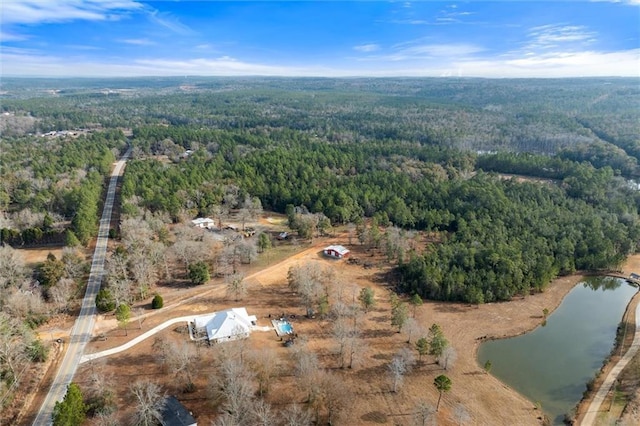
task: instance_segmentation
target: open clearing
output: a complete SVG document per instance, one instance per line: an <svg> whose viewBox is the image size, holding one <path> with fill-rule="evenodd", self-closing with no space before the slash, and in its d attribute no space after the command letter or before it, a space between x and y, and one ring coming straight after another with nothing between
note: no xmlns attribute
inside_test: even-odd
<svg viewBox="0 0 640 426"><path fill-rule="evenodd" d="M128 335L118 327L112 315L99 316L93 338L85 353L92 353L119 346L152 327L172 318L242 306L258 317L258 326L269 326L271 316L295 315L291 321L295 330L318 355L322 366L343 377L354 396L339 424L411 424L416 403L422 399L435 406L438 396L433 384L434 376L445 373L453 380L452 390L443 397L438 416L438 424L458 424L453 412L460 403L471 416L470 425L540 425L542 413L529 401L484 371L476 362L476 350L483 339L518 335L537 327L543 320L542 309L554 310L566 294L583 277L574 276L559 278L543 293L505 303L495 303L476 306L455 303L427 302L416 311L416 319L425 330L433 323L439 323L458 356L456 364L446 372L428 356L416 365L396 394L392 392L387 366L394 355L403 347L411 348L406 335L398 333L392 326L389 299L390 289L385 279L389 267L377 253L374 257L360 245L348 245L346 234L330 237L314 239L313 243L290 248L298 252L289 256L286 250L278 250L284 259L274 255L266 268L249 267L246 272L249 291L243 300L235 302L226 297L224 284L218 278L202 286L186 288L158 287L165 300L165 307L157 312L148 309L149 300L139 307L129 326ZM375 289L377 305L362 320L362 335L367 347L358 366L353 369L341 369L335 355L336 344L331 337L331 324L329 320L305 318L298 296L292 293L287 284L287 271L298 262L317 262L328 266L335 272L336 284L352 294L367 285ZM153 345L153 337L124 352L84 364L80 368L75 380L82 387L89 387L89 374L98 369L108 376L115 388L123 422L131 410L127 387L140 378L160 382L168 394L176 395L194 414L200 424L208 424L217 416L217 409L208 401L207 386L214 371L210 364L216 355L216 347L199 347L200 361L195 393L184 393L178 377L162 368ZM274 332L254 332L244 344L247 351L271 348L278 353L280 368L266 399L277 412L292 403L304 404L304 397L296 388L290 361L291 348L285 348ZM322 256L321 248L335 242L352 248L352 256L371 261L375 267L366 269L359 265L352 265L343 260L331 260ZM188 342L188 337L180 327L171 326L155 337ZM640 265L640 257L636 257L625 266L625 272Z"/></svg>

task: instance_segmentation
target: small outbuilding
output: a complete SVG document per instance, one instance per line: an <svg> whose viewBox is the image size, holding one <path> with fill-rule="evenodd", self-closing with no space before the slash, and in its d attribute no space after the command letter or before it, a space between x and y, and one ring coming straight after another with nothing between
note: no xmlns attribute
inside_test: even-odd
<svg viewBox="0 0 640 426"><path fill-rule="evenodd" d="M191 412L184 407L173 395L166 398L161 414L162 418L161 423L164 426L197 426L197 423Z"/></svg>
<svg viewBox="0 0 640 426"><path fill-rule="evenodd" d="M348 249L341 245L332 245L325 248L324 248L323 252L325 255L330 257L339 259L348 257L350 252Z"/></svg>
<svg viewBox="0 0 640 426"><path fill-rule="evenodd" d="M215 223L213 219L209 218L197 218L191 221L194 226L201 228L212 229L215 225Z"/></svg>

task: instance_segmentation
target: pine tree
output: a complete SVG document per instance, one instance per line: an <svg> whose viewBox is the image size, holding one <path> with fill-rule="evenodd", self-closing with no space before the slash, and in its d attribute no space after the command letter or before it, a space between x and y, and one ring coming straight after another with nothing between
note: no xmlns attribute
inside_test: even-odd
<svg viewBox="0 0 640 426"><path fill-rule="evenodd" d="M80 387L74 383L70 383L68 386L66 395L62 401L56 402L52 416L53 426L79 426L84 422L86 415L86 406L84 405L82 393Z"/></svg>

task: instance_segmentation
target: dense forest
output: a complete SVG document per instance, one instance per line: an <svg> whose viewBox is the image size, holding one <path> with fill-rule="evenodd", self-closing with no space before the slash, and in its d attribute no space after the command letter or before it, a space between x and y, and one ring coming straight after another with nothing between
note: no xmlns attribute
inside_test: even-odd
<svg viewBox="0 0 640 426"><path fill-rule="evenodd" d="M638 87L635 79L492 80L476 79L339 79L188 78L182 79L45 80L3 80L0 206L5 212L2 239L12 244L28 244L58 223L85 244L95 230L96 206L105 170L126 145L123 131L129 132L135 159L128 164L123 184L124 212L134 216L143 210L168 213L175 221L241 207L242 200L257 197L265 208L284 213L294 205L311 213L322 213L334 224L360 223L371 217L383 228L394 226L437 233L440 241L419 252L403 253L398 260L402 291L437 299L488 302L543 289L554 276L579 270L614 269L635 247L640 236L637 217L640 198L632 180L638 173L640 123L637 119ZM501 172L547 179L530 183L503 178Z"/></svg>
<svg viewBox="0 0 640 426"><path fill-rule="evenodd" d="M193 130L192 137L188 128L159 127L135 130L134 141L145 140L144 150L165 149L168 141L207 140L207 147L177 161L176 166L150 159L134 160L128 167L123 186L123 197L133 201L125 205L125 210L133 214L139 208L168 212L177 220L186 209L197 215L215 215L218 208L226 204L229 192L239 192L233 200L242 200L248 195L258 197L266 208L283 212L290 206L304 206L312 213L323 213L335 224L358 223L367 217L374 217L379 225L436 232L443 237L441 243L428 248L425 254L413 253L401 260L402 290L430 298L475 302L507 300L514 295L543 289L554 276L576 271L615 268L635 247L640 235L637 220L639 195L608 166L602 169L560 158L531 155L503 154L480 156L453 150L411 145L399 142L329 144L314 141L294 131L246 132ZM518 182L514 179L505 180L475 167L483 164L490 170L508 169L509 173L524 172L535 175L541 162L541 175L558 179L553 183Z"/></svg>
<svg viewBox="0 0 640 426"><path fill-rule="evenodd" d="M182 79L173 78L92 80L3 79L0 85L3 94L2 110L22 118L0 127L6 135L30 126L40 131L69 130L79 127L132 128L152 124L222 129L248 129L271 128L296 130L325 142L407 141L416 144L476 151L504 151L549 154L564 151L567 158L578 161L588 160L598 167L607 164L623 174L637 174L637 157L639 153L637 109L639 91L636 79L487 80L483 79L357 79L201 78L191 77Z"/></svg>

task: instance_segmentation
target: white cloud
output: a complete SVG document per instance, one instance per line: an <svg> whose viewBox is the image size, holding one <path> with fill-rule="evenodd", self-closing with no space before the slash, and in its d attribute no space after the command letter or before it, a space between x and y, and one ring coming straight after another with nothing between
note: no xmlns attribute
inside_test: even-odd
<svg viewBox="0 0 640 426"><path fill-rule="evenodd" d="M64 46L69 49L85 51L93 51L102 50L102 48L97 46L85 45L84 45L73 44L69 45Z"/></svg>
<svg viewBox="0 0 640 426"><path fill-rule="evenodd" d="M141 39L126 39L118 40L122 43L134 45L144 46L155 45L156 43L152 41L145 38Z"/></svg>
<svg viewBox="0 0 640 426"><path fill-rule="evenodd" d="M640 0L589 0L592 2L601 2L616 3L620 3L628 5L636 6L640 6Z"/></svg>
<svg viewBox="0 0 640 426"><path fill-rule="evenodd" d="M358 45L353 47L354 50L361 52L372 52L376 51L380 49L380 46L376 44L366 44L362 45Z"/></svg>
<svg viewBox="0 0 640 426"><path fill-rule="evenodd" d="M422 19L393 19L395 20L388 21L388 22L392 24L411 25L436 25L436 24L426 20Z"/></svg>
<svg viewBox="0 0 640 426"><path fill-rule="evenodd" d="M149 17L152 21L161 26L177 34L182 35L190 35L194 32L187 26L183 24L175 17L168 13L167 13L154 10L149 13Z"/></svg>
<svg viewBox="0 0 640 426"><path fill-rule="evenodd" d="M502 78L515 77L635 76L640 78L640 49L616 52L600 52L594 51L539 53L500 55L480 55L483 51L481 47L470 45L423 45L401 46L413 49L415 55L408 60L393 60L386 57L371 58L370 62L354 61L342 66L333 66L320 64L296 65L273 65L224 56L212 58L198 57L187 59L153 58L142 58L119 62L108 62L104 59L90 60L81 56L58 57L30 49L7 48L2 51L3 57L0 63L0 75L88 77L129 76L179 76L183 75L232 76L262 75L267 76L324 76L329 77L362 76L382 77L391 76L452 76Z"/></svg>
<svg viewBox="0 0 640 426"><path fill-rule="evenodd" d="M484 51L483 47L471 44L461 43L445 43L441 44L431 43L424 43L423 39L416 40L397 44L393 46L390 52L384 54L370 55L366 58L357 58L362 61L390 61L394 62L405 61L415 61L426 60L436 58L459 58L471 56Z"/></svg>
<svg viewBox="0 0 640 426"><path fill-rule="evenodd" d="M132 10L141 10L145 6L133 0L118 0L114 1L96 0L3 0L0 21L3 25L12 24L32 24L58 22L64 22L74 20L102 20L113 19L116 14Z"/></svg>
<svg viewBox="0 0 640 426"><path fill-rule="evenodd" d="M430 57L457 57L466 56L478 53L484 50L482 47L470 44L422 44L403 48L397 53L400 55L405 55L410 58L423 56Z"/></svg>
<svg viewBox="0 0 640 426"><path fill-rule="evenodd" d="M69 57L62 58L49 55L42 55L37 52L25 49L12 49L3 50L3 59L0 63L0 75L32 76L97 77L122 76L170 76L193 75L228 76L241 76L254 75L277 76L297 75L302 76L333 75L350 75L329 68L314 67L276 66L242 61L228 56L216 58L197 58L184 60L164 59L141 59L118 63L108 63L77 58Z"/></svg>
<svg viewBox="0 0 640 426"><path fill-rule="evenodd" d="M525 48L531 50L546 50L561 47L565 50L571 48L577 49L582 48L596 40L596 33L589 31L585 26L557 24L552 24L534 27L529 30L529 40Z"/></svg>
<svg viewBox="0 0 640 426"><path fill-rule="evenodd" d="M29 38L23 35L11 33L6 31L0 30L0 43L4 42L13 41L22 41L27 39Z"/></svg>
<svg viewBox="0 0 640 426"><path fill-rule="evenodd" d="M477 75L489 77L589 77L612 76L625 76L640 77L640 49L615 52L602 52L592 51L555 53L539 55L531 55L524 57L505 58L497 60L486 59L480 60L459 61L451 64L463 71L464 75Z"/></svg>

